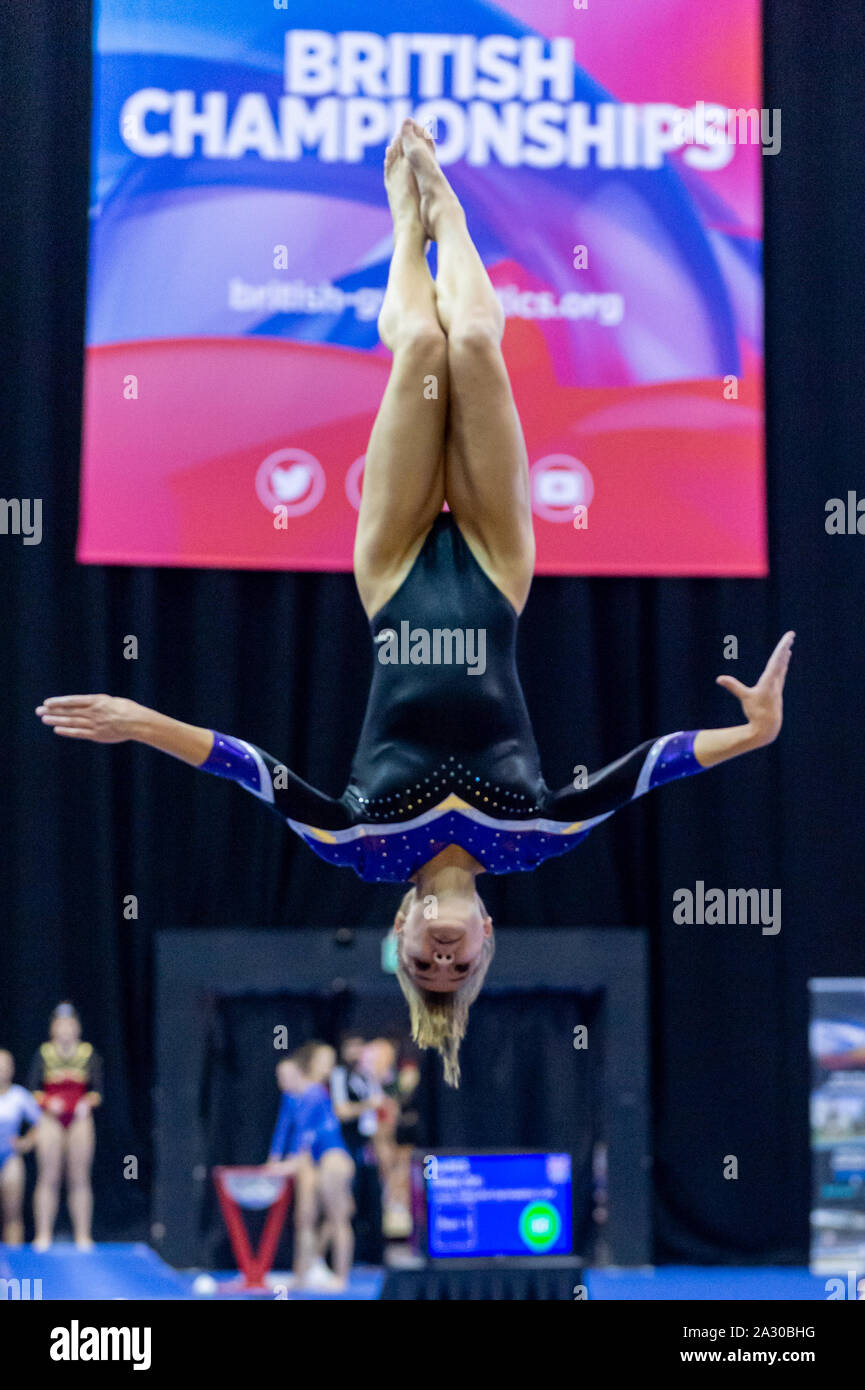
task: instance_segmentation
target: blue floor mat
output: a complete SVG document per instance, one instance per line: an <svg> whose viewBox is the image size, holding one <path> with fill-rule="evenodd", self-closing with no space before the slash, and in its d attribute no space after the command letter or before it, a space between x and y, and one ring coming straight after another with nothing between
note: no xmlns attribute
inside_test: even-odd
<svg viewBox="0 0 865 1390"><path fill-rule="evenodd" d="M370 1266L355 1266L351 1271L348 1290L337 1293L301 1290L278 1293L278 1286L285 1275L275 1271L267 1277L272 1287L268 1292L245 1292L233 1287L239 1277L219 1270L212 1275L218 1286L217 1293L211 1297L257 1299L283 1299L287 1301L373 1301L379 1299L384 1279L384 1270ZM190 1287L201 1272L193 1271L186 1274ZM197 1299L206 1299L208 1295L196 1294Z"/></svg>
<svg viewBox="0 0 865 1390"><path fill-rule="evenodd" d="M31 1281L31 1297L35 1297L33 1281L40 1280L42 1300L183 1299L191 1297L188 1281L170 1267L144 1243L109 1243L96 1245L90 1253L79 1252L72 1243L58 1242L48 1252L36 1253L28 1246L3 1250L4 1276Z"/></svg>
<svg viewBox="0 0 865 1390"><path fill-rule="evenodd" d="M178 1272L165 1263L156 1252L143 1243L103 1243L87 1253L78 1252L72 1243L58 1242L48 1252L36 1253L28 1246L10 1249L0 1245L0 1278L20 1280L19 1296L47 1300L202 1300L192 1287L202 1271ZM345 1293L287 1292L286 1301L371 1301L379 1299L384 1273L375 1267L357 1266L352 1272L349 1288ZM260 1294L229 1291L224 1287L237 1279L236 1275L217 1270L212 1276L223 1290L214 1297L276 1299L276 1292ZM271 1277L277 1283L280 1276L274 1273Z"/></svg>
<svg viewBox="0 0 865 1390"><path fill-rule="evenodd" d="M586 1280L589 1300L641 1301L646 1300L695 1300L718 1301L753 1300L783 1301L798 1300L827 1300L826 1276L812 1276L806 1268L770 1267L737 1268L731 1267L685 1267L663 1266L644 1270L588 1270Z"/></svg>
<svg viewBox="0 0 865 1390"><path fill-rule="evenodd" d="M41 1280L42 1300L201 1300L192 1287L201 1271L176 1272L144 1243L97 1245L91 1253L79 1253L71 1243L59 1243L43 1254L26 1247L15 1249L0 1246L0 1278L30 1281L29 1298L40 1297L36 1281ZM826 1276L812 1276L806 1268L663 1267L656 1268L587 1270L586 1279L589 1299L625 1301L666 1300L743 1301L827 1300ZM287 1301L374 1301L380 1297L384 1272L374 1267L359 1266L353 1269L349 1289L344 1293L287 1292ZM277 1298L274 1292L260 1295L228 1291L225 1287L238 1277L219 1270L212 1275L222 1290L213 1296L220 1299ZM27 1297L26 1286L22 1285L21 1295ZM278 1284L279 1273L270 1277Z"/></svg>

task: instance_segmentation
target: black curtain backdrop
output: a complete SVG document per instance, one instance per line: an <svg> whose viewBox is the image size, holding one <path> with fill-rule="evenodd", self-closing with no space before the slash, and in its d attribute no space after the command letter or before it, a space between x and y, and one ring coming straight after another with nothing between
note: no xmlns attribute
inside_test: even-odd
<svg viewBox="0 0 865 1390"><path fill-rule="evenodd" d="M783 736L775 747L650 797L595 832L587 845L533 874L485 881L483 894L498 923L647 925L653 953L656 1253L659 1260L804 1260L809 1192L807 1120L806 981L811 974L863 974L862 710L865 537L825 535L825 501L864 486L860 219L865 196L861 149L865 16L860 6L772 0L767 9L765 105L782 109L783 152L763 161L767 198L768 388L771 575L766 581L538 579L522 622L521 669L548 779L562 784L577 761L597 766L658 732L730 722L737 707L712 681L724 668L751 680L784 629L798 630ZM341 791L361 720L370 665L365 624L350 576L232 573L80 567L74 564L86 275L91 11L82 0L22 0L3 9L0 156L2 495L44 499L44 537L37 547L0 535L3 759L0 986L0 1044L14 1048L22 1069L59 997L73 996L106 1063L108 1099L100 1125L100 1228L116 1233L146 1212L150 1109L150 946L157 927L385 923L398 895L326 867L242 791L137 747L97 748L54 739L31 714L45 695L101 688L257 741L324 790ZM671 894L700 878L708 885L782 888L783 930L674 926ZM140 1157L138 1184L120 1179L123 1154ZM722 662L725 635L738 636L740 661ZM739 1157L739 1181L723 1181L724 1156ZM138 636L139 660L122 659L125 635ZM138 895L138 920L123 919L126 894ZM722 10L708 6L704 24L723 24Z"/></svg>

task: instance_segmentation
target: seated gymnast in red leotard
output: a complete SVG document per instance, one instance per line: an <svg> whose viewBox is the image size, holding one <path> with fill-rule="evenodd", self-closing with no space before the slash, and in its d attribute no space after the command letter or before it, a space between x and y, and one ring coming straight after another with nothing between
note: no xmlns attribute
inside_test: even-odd
<svg viewBox="0 0 865 1390"><path fill-rule="evenodd" d="M76 1247L84 1251L92 1248L91 1228L93 1199L90 1177L95 1141L92 1112L102 1101L102 1063L91 1044L82 1040L80 1020L71 1003L61 1003L52 1015L49 1040L41 1045L31 1063L29 1086L44 1114L36 1136L38 1176L34 1198L35 1232L34 1249L46 1250L52 1243L64 1168L67 1182L67 1199Z"/></svg>
<svg viewBox="0 0 865 1390"><path fill-rule="evenodd" d="M100 695L52 697L36 712L58 735L107 743L135 739L210 772L236 780L279 814L312 850L332 864L351 867L365 880L411 884L395 915L399 981L409 1003L414 1038L442 1053L448 1083L458 1083L458 1047L493 953L492 922L475 887L478 874L526 871L570 849L617 809L655 787L770 743L781 727L783 686L795 634L785 633L754 688L725 675L718 679L741 702L745 720L734 727L673 733L649 740L605 768L553 790L545 782L515 663L516 628L533 579L534 545L526 449L500 346L505 322L501 305L466 227L464 212L437 163L433 142L410 120L387 150L384 179L394 221L394 250L378 329L393 354L392 370L367 449L353 569L373 637L374 673L364 722L346 790L337 798L316 790L255 744L164 716L126 699ZM428 238L438 243L438 270L434 282L425 255Z"/></svg>

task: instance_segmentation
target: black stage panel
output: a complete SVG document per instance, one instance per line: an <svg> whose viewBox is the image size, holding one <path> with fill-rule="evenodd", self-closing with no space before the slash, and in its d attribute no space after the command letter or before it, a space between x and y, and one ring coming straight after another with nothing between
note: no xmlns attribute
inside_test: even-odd
<svg viewBox="0 0 865 1390"><path fill-rule="evenodd" d="M582 1263L575 1257L559 1257L551 1260L511 1260L500 1265L494 1263L466 1267L465 1263L441 1262L419 1269L388 1270L381 1294L381 1301L571 1301L585 1297Z"/></svg>

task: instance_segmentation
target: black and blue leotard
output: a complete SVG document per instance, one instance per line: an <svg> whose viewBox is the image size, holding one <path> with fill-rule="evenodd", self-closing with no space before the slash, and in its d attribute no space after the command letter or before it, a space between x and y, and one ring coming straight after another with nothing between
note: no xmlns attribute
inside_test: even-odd
<svg viewBox="0 0 865 1390"><path fill-rule="evenodd" d="M370 621L376 657L366 713L346 790L338 799L317 791L256 745L218 733L203 769L235 780L274 809L315 852L332 864L351 867L365 880L407 882L419 868L452 843L461 846L491 874L530 870L547 859L567 852L620 807L664 783L703 770L692 753L696 731L674 733L647 742L574 785L552 792L546 785L515 664L517 612L476 561L450 513L439 514L403 584Z"/></svg>

